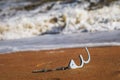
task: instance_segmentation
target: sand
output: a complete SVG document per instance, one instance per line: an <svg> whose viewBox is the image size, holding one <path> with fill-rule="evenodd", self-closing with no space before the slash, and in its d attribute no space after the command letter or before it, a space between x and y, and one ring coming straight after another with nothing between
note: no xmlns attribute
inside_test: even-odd
<svg viewBox="0 0 120 80"><path fill-rule="evenodd" d="M90 63L84 65L84 67L80 69L68 70L54 71L42 73L32 73L33 70L46 68L47 69L51 69L63 66L67 66L70 59L74 59L78 66L79 64L79 54L82 54L85 60L86 58L87 60L87 54L84 48L76 48L62 49L52 50L36 51L32 51L18 52L7 54L0 54L0 80L119 80L120 78L120 47L97 47L95 48L89 48L89 50L91 54L91 59Z"/></svg>

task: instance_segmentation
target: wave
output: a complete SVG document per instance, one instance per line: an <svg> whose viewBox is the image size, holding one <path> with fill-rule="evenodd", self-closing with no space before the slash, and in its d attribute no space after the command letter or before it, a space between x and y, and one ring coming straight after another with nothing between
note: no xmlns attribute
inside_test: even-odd
<svg viewBox="0 0 120 80"><path fill-rule="evenodd" d="M57 1L58 2L53 2L42 4L38 4L30 2L20 2L19 5L15 2L10 2L6 3L0 2L0 40L16 39L25 38L47 34L67 34L87 32L107 31L115 30L119 30L120 28L120 1L114 2L113 2L108 6L104 6L98 9L89 10L90 5L89 2L85 1L75 2L68 3ZM33 8L31 9L27 9L31 7L27 5L32 5ZM26 7L21 7L24 6Z"/></svg>

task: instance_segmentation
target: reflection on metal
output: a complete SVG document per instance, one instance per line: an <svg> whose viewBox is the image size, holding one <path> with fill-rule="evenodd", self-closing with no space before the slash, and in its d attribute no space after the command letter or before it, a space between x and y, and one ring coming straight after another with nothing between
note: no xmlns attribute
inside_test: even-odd
<svg viewBox="0 0 120 80"><path fill-rule="evenodd" d="M81 68L85 65L83 64L86 64L90 62L90 54L88 48L87 50L87 46L85 49L86 49L88 56L88 60L86 61L84 60L82 55L79 56L81 64L80 66L77 66L74 61L75 60L71 59L69 65L67 66L71 69Z"/></svg>
<svg viewBox="0 0 120 80"><path fill-rule="evenodd" d="M63 70L74 69L81 68L85 65L83 64L86 64L90 62L90 54L88 48L87 50L87 46L85 49L86 49L88 56L88 60L84 61L86 60L84 60L82 55L79 56L81 64L80 66L76 65L76 64L73 59L71 59L67 67L61 67L53 69L47 69L35 70L31 72L33 73L46 72L57 71L55 70L59 71L57 70Z"/></svg>

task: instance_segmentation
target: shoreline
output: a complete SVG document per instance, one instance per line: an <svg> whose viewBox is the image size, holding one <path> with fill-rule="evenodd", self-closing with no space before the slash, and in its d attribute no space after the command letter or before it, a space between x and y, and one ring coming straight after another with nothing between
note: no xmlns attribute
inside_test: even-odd
<svg viewBox="0 0 120 80"><path fill-rule="evenodd" d="M69 46L65 47L66 46L59 48L60 47L56 48L52 48L38 49L32 49L24 50L20 50L16 51L18 50L11 52L13 51L7 52L1 52L0 55L4 54L2 55L6 54L17 53L22 52L20 53L29 52L34 52L45 51L49 51L60 50L65 49L63 50L69 49L73 49L80 48L84 49L85 47L90 48L98 48L111 47L120 47L120 44L118 43L119 44L115 43L106 43L109 45L104 44L106 45L100 45L96 46L98 45L94 46L96 45L90 46L87 45L86 47L84 43L84 45L79 47L80 46L70 47ZM98 42L98 44L99 44L99 43ZM101 43L100 42L100 44L101 44ZM91 45L92 45L92 44L91 43Z"/></svg>
<svg viewBox="0 0 120 80"><path fill-rule="evenodd" d="M67 48L84 47L92 47L109 46L120 46L120 36L119 38L120 31L118 30L119 31L104 32L88 33L84 33L70 34L64 35L60 34L56 35L47 35L41 36L30 38L20 39L14 40L10 40L0 41L0 53L6 53L20 51L37 50L45 50L54 49Z"/></svg>

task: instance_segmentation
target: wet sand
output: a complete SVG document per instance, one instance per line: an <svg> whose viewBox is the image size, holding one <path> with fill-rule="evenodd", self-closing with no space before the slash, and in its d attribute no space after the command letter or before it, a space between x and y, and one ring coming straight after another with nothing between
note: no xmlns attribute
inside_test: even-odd
<svg viewBox="0 0 120 80"><path fill-rule="evenodd" d="M0 80L120 80L120 47L97 47L95 48L88 48L91 54L91 59L90 63L84 65L84 67L80 69L68 70L58 71L54 71L43 73L32 73L33 70L46 68L47 69L53 69L58 67L67 66L70 59L74 59L77 64L79 65L79 54L82 54L85 60L86 58L87 60L87 54L84 48L76 48L62 49L52 50L36 51L32 51L18 52L7 54L0 54Z"/></svg>

